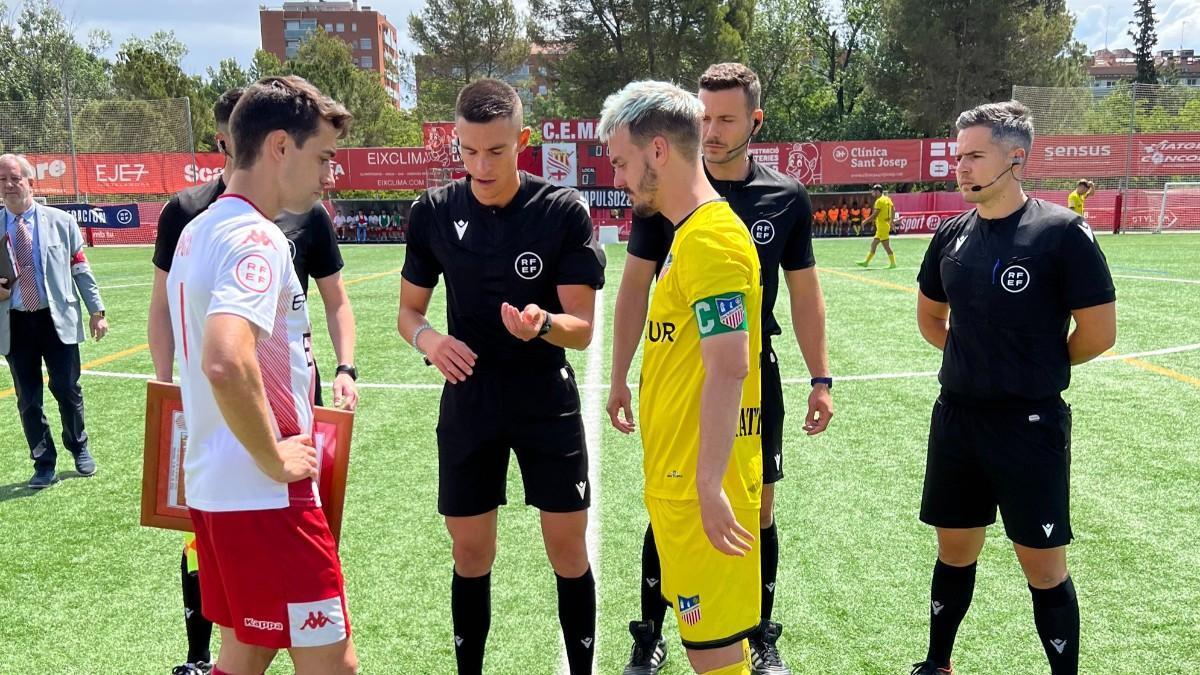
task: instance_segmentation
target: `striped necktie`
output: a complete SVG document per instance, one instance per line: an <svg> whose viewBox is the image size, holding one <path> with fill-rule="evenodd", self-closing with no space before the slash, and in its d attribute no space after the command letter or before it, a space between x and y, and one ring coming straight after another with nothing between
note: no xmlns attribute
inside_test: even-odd
<svg viewBox="0 0 1200 675"><path fill-rule="evenodd" d="M45 307L40 290L37 283L30 223L22 216L18 216L16 222L16 234L13 244L16 261L22 305L25 311L36 311Z"/></svg>

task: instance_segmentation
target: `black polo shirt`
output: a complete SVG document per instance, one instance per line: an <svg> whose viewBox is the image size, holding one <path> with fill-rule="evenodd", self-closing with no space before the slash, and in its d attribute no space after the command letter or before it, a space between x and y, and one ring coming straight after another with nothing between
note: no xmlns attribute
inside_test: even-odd
<svg viewBox="0 0 1200 675"><path fill-rule="evenodd" d="M762 327L764 336L768 339L783 332L772 312L778 295L780 266L786 271L806 269L815 265L812 243L812 207L806 189L795 179L760 164L751 158L749 174L745 180L725 181L716 179L706 171L709 181L749 229L758 251L763 277ZM643 259L655 261L660 271L670 249L675 227L665 216L657 214L647 219L634 215L627 253Z"/></svg>
<svg viewBox="0 0 1200 675"><path fill-rule="evenodd" d="M944 391L955 396L981 402L1041 400L1059 396L1070 384L1070 364L1066 340L1072 311L1115 301L1115 290L1107 263L1092 230L1080 216L1061 206L1031 197L1022 208L1005 218L993 220L980 217L974 209L945 222L935 233L917 276L921 292L931 300L950 304L949 332L939 376Z"/></svg>
<svg viewBox="0 0 1200 675"><path fill-rule="evenodd" d="M306 214L295 214L284 211L275 221L289 241L293 264L305 293L308 292L309 277L320 279L336 273L344 267L331 219L322 204L318 203ZM222 178L185 190L173 196L160 214L153 261L154 266L169 273L176 245L185 226L206 209L226 190Z"/></svg>
<svg viewBox="0 0 1200 675"><path fill-rule="evenodd" d="M478 368L502 363L558 366L566 362L564 350L540 338L525 343L510 334L501 320L500 305L506 301L520 309L533 302L550 313L563 312L556 288L563 285L587 285L597 289L603 288L605 256L594 235L586 200L576 190L556 185L520 171L520 187L514 199L505 207L482 206L471 193L469 176L425 192L413 205L410 216L407 249L401 276L419 287L434 288L440 275L446 281L449 334L466 343L478 356Z"/></svg>

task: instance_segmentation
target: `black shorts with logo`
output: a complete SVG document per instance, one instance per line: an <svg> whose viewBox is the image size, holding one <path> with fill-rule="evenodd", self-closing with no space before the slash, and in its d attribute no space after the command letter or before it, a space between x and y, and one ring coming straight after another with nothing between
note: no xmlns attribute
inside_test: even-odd
<svg viewBox="0 0 1200 675"><path fill-rule="evenodd" d="M544 365L523 367L512 365L477 370L462 383L444 385L437 431L439 451L439 511L443 516L460 517L480 515L507 503L506 490L510 451L515 451L521 472L527 504L548 512L573 512L589 508L591 492L588 480L588 459L577 384L570 364L549 367Z"/></svg>
<svg viewBox="0 0 1200 675"><path fill-rule="evenodd" d="M1028 548L1046 549L1067 545L1072 539L1069 504L1069 486L1072 416L1070 407L1059 398L1046 401L1007 405L1002 408L982 407L957 399L943 391L933 408L920 519L929 525L946 528L975 528L994 524L998 507L1009 539Z"/></svg>
<svg viewBox="0 0 1200 675"><path fill-rule="evenodd" d="M763 469L764 484L774 484L784 477L783 466L783 432L785 412L780 371L776 354L769 345L765 345L761 355L761 402Z"/></svg>

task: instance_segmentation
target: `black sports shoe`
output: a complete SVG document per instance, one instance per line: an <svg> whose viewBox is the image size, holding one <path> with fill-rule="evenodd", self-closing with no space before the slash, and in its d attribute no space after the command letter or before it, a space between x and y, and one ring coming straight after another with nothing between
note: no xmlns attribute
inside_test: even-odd
<svg viewBox="0 0 1200 675"><path fill-rule="evenodd" d="M654 625L652 621L636 622L629 623L629 630L634 642L631 652L630 659L621 675L657 675L667 659L666 645L663 639L655 637Z"/></svg>
<svg viewBox="0 0 1200 675"><path fill-rule="evenodd" d="M212 669L212 665L203 661L198 662L182 664L173 668L172 675L210 675Z"/></svg>
<svg viewBox="0 0 1200 675"><path fill-rule="evenodd" d="M792 675L792 671L785 664L779 654L776 644L782 633L782 626L778 623L766 621L755 634L749 637L749 642L751 653L751 667L753 675Z"/></svg>
<svg viewBox="0 0 1200 675"><path fill-rule="evenodd" d="M914 664L910 675L954 675L953 665L952 664L947 668L940 668L932 661L927 661Z"/></svg>

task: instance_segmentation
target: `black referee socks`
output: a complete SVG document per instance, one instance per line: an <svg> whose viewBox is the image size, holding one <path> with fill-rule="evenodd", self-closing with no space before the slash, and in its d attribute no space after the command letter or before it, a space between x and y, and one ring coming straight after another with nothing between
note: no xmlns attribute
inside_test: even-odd
<svg viewBox="0 0 1200 675"><path fill-rule="evenodd" d="M760 531L761 576L762 584L761 621L766 622L771 619L773 610L779 555L777 524L773 522L771 526Z"/></svg>
<svg viewBox="0 0 1200 675"><path fill-rule="evenodd" d="M457 668L458 675L482 675L483 670L484 650L490 626L491 609L490 604L490 572L484 576L471 578L461 576L455 571L453 578L451 592L452 617Z"/></svg>
<svg viewBox="0 0 1200 675"><path fill-rule="evenodd" d="M564 639L569 670L572 675L591 675L595 643L596 613L596 592L593 574L590 568L582 576L575 578L566 578L556 574L559 617Z"/></svg>
<svg viewBox="0 0 1200 675"><path fill-rule="evenodd" d="M661 566L652 529L648 524L644 540L641 561L642 574L640 587L641 613L641 621L652 621L656 640L661 640L664 621L668 605L662 594L661 583Z"/></svg>
<svg viewBox="0 0 1200 675"><path fill-rule="evenodd" d="M1078 601L1072 579L1068 577L1062 584L1050 589L1038 589L1030 587L1032 598L1035 624L1049 662L1053 675L1077 675L1079 650L1080 620Z"/></svg>
<svg viewBox="0 0 1200 675"><path fill-rule="evenodd" d="M949 668L954 644L959 626L966 615L972 600L977 568L975 563L965 567L957 567L946 564L939 559L935 565L931 586L930 621L930 636L927 660L932 661L940 668Z"/></svg>

